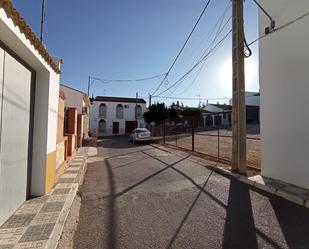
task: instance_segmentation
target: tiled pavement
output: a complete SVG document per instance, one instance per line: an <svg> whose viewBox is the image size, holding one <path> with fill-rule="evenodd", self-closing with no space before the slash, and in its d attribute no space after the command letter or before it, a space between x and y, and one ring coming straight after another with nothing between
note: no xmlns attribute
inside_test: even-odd
<svg viewBox="0 0 309 249"><path fill-rule="evenodd" d="M59 180L57 184L47 195L40 197L31 199L25 202L0 228L0 249L32 249L55 248L61 233L63 225L68 214L79 185L81 182L84 173L88 148L80 148L75 157Z"/></svg>

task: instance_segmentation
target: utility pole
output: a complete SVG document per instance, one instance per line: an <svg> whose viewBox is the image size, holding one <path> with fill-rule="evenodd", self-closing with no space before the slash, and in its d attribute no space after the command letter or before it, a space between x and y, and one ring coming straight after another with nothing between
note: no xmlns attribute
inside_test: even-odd
<svg viewBox="0 0 309 249"><path fill-rule="evenodd" d="M42 0L42 4L41 17L41 24L40 35L40 39L41 43L43 43L44 29L45 13L45 0Z"/></svg>
<svg viewBox="0 0 309 249"><path fill-rule="evenodd" d="M149 107L150 107L152 103L151 104L152 99L152 95L150 93L149 95Z"/></svg>
<svg viewBox="0 0 309 249"><path fill-rule="evenodd" d="M136 129L138 125L137 124L137 111L138 97L138 92L136 92L136 100L135 113L136 127L135 127Z"/></svg>
<svg viewBox="0 0 309 249"><path fill-rule="evenodd" d="M199 108L201 107L201 95L197 95L199 99L198 109Z"/></svg>
<svg viewBox="0 0 309 249"><path fill-rule="evenodd" d="M236 171L242 174L246 174L247 165L246 158L246 117L245 94L245 83L244 60L244 32L243 9L243 0L232 0L233 31L232 47L233 73L233 100L232 117L233 115L232 126L232 170Z"/></svg>
<svg viewBox="0 0 309 249"><path fill-rule="evenodd" d="M92 77L88 76L88 83L87 94L89 98L89 92L90 94L89 90L90 92L90 82L91 78Z"/></svg>

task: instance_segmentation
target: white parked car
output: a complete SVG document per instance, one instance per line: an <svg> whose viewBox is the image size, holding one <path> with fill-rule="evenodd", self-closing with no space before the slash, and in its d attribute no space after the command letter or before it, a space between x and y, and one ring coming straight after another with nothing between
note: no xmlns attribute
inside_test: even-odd
<svg viewBox="0 0 309 249"><path fill-rule="evenodd" d="M144 128L137 128L133 130L129 137L129 141L133 143L134 145L137 142L147 141L148 142L152 141L152 135L150 131L148 129Z"/></svg>

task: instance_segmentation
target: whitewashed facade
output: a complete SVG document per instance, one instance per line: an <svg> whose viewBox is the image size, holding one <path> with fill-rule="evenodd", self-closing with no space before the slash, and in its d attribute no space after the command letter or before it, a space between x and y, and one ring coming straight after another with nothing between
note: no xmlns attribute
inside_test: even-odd
<svg viewBox="0 0 309 249"><path fill-rule="evenodd" d="M260 0L260 2L276 22L276 28L297 19L298 20L260 40L259 45L259 60L261 95L261 115L262 161L262 175L280 180L309 189L309 168L308 163L309 141L309 134L308 130L309 124L308 98L309 88L309 51L308 47L309 35L309 16L305 15L309 9L309 0L284 0L278 1ZM260 29L260 35L263 35L265 27L269 25L269 19L262 13L260 13L259 21Z"/></svg>
<svg viewBox="0 0 309 249"><path fill-rule="evenodd" d="M9 0L0 0L0 91L1 95L0 106L1 123L0 127L1 133L0 141L1 145L0 160L0 226L29 196L37 196L46 194L53 186L55 182L56 162L56 145L60 68L61 60L53 58L49 55L42 44Z"/></svg>
<svg viewBox="0 0 309 249"><path fill-rule="evenodd" d="M143 99L137 99L137 104L135 98L110 97L98 96L91 100L90 121L90 132L92 136L103 137L101 136L118 135L125 134L130 132L136 127L146 127L146 124L143 118L143 115L146 110L146 101Z"/></svg>

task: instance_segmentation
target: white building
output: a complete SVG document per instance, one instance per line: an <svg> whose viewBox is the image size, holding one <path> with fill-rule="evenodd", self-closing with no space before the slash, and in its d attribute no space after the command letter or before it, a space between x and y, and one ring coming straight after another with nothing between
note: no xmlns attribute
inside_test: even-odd
<svg viewBox="0 0 309 249"><path fill-rule="evenodd" d="M91 100L92 107L90 111L90 131L93 136L103 136L130 133L134 128L139 127L145 127L146 124L143 118L143 115L146 110L146 101L143 99L130 98L98 96Z"/></svg>
<svg viewBox="0 0 309 249"><path fill-rule="evenodd" d="M0 127L0 226L28 197L43 195L48 192L55 183L56 161L56 142L59 88L60 68L60 60L53 59L47 52L43 45L28 26L9 0L0 0L0 99L0 114L1 118Z"/></svg>
<svg viewBox="0 0 309 249"><path fill-rule="evenodd" d="M65 96L65 107L67 108L71 107L76 108L79 115L82 115L82 136L77 139L81 140L80 139L88 137L89 129L89 119L90 107L91 107L89 99L87 94L77 89L67 86L63 84L60 84L60 90L64 92Z"/></svg>
<svg viewBox="0 0 309 249"><path fill-rule="evenodd" d="M245 101L246 105L251 106L260 106L260 93L258 92L247 92L246 90L245 95ZM229 102L230 105L232 105L232 99L230 99Z"/></svg>
<svg viewBox="0 0 309 249"><path fill-rule="evenodd" d="M232 107L231 105L221 104L208 104L204 107L202 112L204 124L205 126L230 125L231 123Z"/></svg>
<svg viewBox="0 0 309 249"><path fill-rule="evenodd" d="M287 0L276 1L260 0L261 5L267 10L275 21L277 29L283 25L282 29L274 32L259 41L259 57L260 61L259 65L260 73L261 95L261 124L262 146L262 175L280 180L309 189L309 165L308 161L309 143L309 117L308 104L309 82L309 51L308 47L309 35L309 0L297 0L293 1ZM269 19L261 12L259 17L260 35L263 35L265 27L269 25ZM284 25L295 20L297 20L289 25Z"/></svg>

